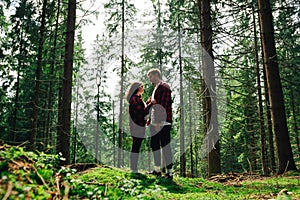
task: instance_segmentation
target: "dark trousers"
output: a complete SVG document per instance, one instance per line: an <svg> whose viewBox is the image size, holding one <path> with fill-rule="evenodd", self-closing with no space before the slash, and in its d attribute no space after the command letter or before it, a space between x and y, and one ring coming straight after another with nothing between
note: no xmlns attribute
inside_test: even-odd
<svg viewBox="0 0 300 200"><path fill-rule="evenodd" d="M137 169L139 153L142 142L144 138L140 138L132 136L132 145L130 157L130 164L131 170L136 171L137 171Z"/></svg>
<svg viewBox="0 0 300 200"><path fill-rule="evenodd" d="M171 125L166 125L158 132L156 131L154 126L150 126L151 136L151 140L150 145L153 153L155 166L161 166L161 150L162 148L162 152L165 163L164 163L166 168L168 169L172 169L172 155L170 143L171 139L171 135L170 133L171 129Z"/></svg>

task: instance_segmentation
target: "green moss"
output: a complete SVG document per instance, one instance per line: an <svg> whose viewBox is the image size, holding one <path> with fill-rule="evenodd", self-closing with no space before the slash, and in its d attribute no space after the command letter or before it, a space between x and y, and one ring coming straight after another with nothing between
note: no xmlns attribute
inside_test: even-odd
<svg viewBox="0 0 300 200"><path fill-rule="evenodd" d="M279 192L285 189L293 194L287 198L300 199L300 176L299 172L290 172L280 176L245 180L241 182L233 182L220 183L211 181L201 178L190 178L174 177L173 181L162 178L158 178L152 175L138 174L132 174L127 170L104 166L100 165L82 172L77 172L73 169L68 167L56 168L57 156L40 153L27 152L23 149L19 147L14 147L10 148L4 148L0 153L0 167L1 171L0 192L0 200L6 194L8 185L13 186L9 199L26 199L27 196L33 199L51 199L51 194L61 199L65 194L70 199L103 199L110 200L121 199L132 200L141 199L145 200L172 199L194 200L203 199L211 200L254 199L276 199ZM60 189L57 188L57 183L59 183Z"/></svg>
<svg viewBox="0 0 300 200"><path fill-rule="evenodd" d="M240 184L234 185L227 185L210 181L200 178L185 178L175 177L173 181L167 180L163 178L158 178L150 175L136 174L132 174L124 170L113 168L101 167L89 170L86 172L76 174L69 179L77 180L78 187L75 193L77 196L80 188L91 192L86 192L84 197L91 198L95 195L95 191L97 187L101 192L101 198L114 199L189 199L187 200L196 199L258 199L264 197L275 198L279 191L284 188L293 193L293 197L300 197L298 186L299 186L299 178L289 177L283 177L265 178L260 180L250 181L245 181ZM96 184L90 184L91 182ZM98 184L103 186L96 185Z"/></svg>

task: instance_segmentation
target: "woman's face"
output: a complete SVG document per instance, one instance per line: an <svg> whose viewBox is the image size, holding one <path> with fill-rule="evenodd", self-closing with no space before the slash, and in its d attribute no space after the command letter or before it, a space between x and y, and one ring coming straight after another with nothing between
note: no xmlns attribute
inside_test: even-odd
<svg viewBox="0 0 300 200"><path fill-rule="evenodd" d="M141 85L139 87L138 93L143 94L144 92L144 87L145 86Z"/></svg>

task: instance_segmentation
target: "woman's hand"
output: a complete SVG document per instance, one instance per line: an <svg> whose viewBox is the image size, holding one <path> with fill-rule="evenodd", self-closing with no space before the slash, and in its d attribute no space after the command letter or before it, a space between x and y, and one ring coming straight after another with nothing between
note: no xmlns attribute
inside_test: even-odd
<svg viewBox="0 0 300 200"><path fill-rule="evenodd" d="M146 126L149 126L151 121L151 119L147 119L146 122Z"/></svg>
<svg viewBox="0 0 300 200"><path fill-rule="evenodd" d="M150 104L152 100L151 96L147 99L146 103L148 106L149 102Z"/></svg>

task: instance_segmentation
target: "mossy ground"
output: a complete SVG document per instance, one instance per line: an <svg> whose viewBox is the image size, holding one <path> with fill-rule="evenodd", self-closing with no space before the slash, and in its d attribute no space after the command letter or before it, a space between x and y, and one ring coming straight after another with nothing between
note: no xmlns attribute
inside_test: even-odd
<svg viewBox="0 0 300 200"><path fill-rule="evenodd" d="M300 172L289 172L281 176L263 177L258 175L240 174L236 173L222 174L209 179L197 178L185 178L174 176L174 180L169 180L151 175L130 173L129 170L93 164L79 164L72 166L58 168L59 157L55 155L49 155L42 152L29 152L20 147L13 147L5 145L0 147L0 199L8 200L21 199L93 199L130 199L134 200L139 199L186 199L190 200L197 199L228 199L232 200L241 199L300 199ZM292 193L279 195L280 192L285 190Z"/></svg>
<svg viewBox="0 0 300 200"><path fill-rule="evenodd" d="M100 166L89 170L69 176L70 183L73 188L69 195L74 198L78 198L83 196L89 199L161 199L267 199L278 198L278 193L284 189L293 193L289 196L292 199L300 199L300 178L299 173L289 174L283 176L271 177L264 177L258 178L256 175L255 178L247 177L249 178L242 181L232 180L221 183L200 178L183 178L175 176L173 180L169 180L151 175L139 174L133 174L128 171L104 166ZM235 174L239 177L242 175Z"/></svg>

